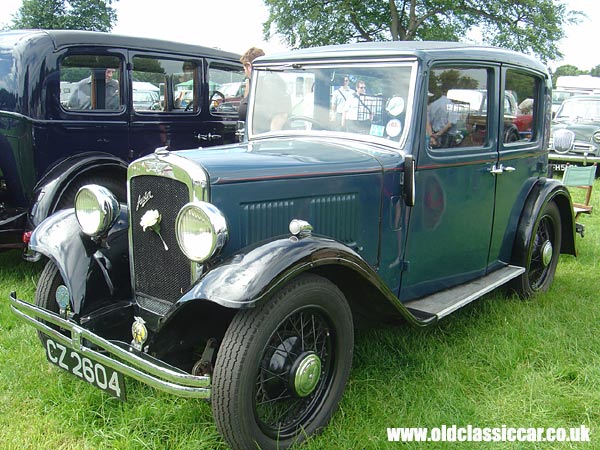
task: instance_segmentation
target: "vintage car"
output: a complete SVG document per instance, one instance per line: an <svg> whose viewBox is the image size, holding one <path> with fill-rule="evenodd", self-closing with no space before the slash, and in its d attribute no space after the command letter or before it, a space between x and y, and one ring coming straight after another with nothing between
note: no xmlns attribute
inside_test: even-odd
<svg viewBox="0 0 600 450"><path fill-rule="evenodd" d="M208 85L244 79L243 67L239 61L239 55L205 47L102 33L74 31L37 31L0 31L0 249L22 247L28 240L31 230L50 214L71 205L78 189L85 184L96 183L110 188L119 200L126 201L126 172L129 162L151 152L158 146L180 149L237 142L237 112L210 110L212 92ZM186 82L191 95L189 107L176 107L173 95L176 84Z"/></svg>
<svg viewBox="0 0 600 450"><path fill-rule="evenodd" d="M85 185L76 194L74 207L46 219L33 233L31 247L47 257L33 305L10 293L12 310L38 330L48 361L114 396L125 398L123 374L175 395L209 399L218 429L233 449L283 449L310 436L328 423L342 396L352 365L354 327L372 320L400 319L417 327L429 326L497 287L505 286L525 297L550 289L561 253L575 255L574 224L570 194L559 181L546 178L551 85L544 65L522 54L493 48L445 42L393 42L353 44L301 50L255 59L244 143L211 148L172 152L162 147L128 167L128 204L122 204L105 186ZM426 134L429 77L487 92L487 115L482 119L483 141L433 149ZM535 99L531 136L506 143L502 123L504 96L508 90ZM345 127L341 129L329 109L332 96L345 76L361 88L344 104ZM47 384L47 373L38 375Z"/></svg>
<svg viewBox="0 0 600 450"><path fill-rule="evenodd" d="M549 159L553 165L553 170L562 171L567 163L576 164L591 164L600 162L600 95L587 94L568 97L562 104L553 118L551 130Z"/></svg>

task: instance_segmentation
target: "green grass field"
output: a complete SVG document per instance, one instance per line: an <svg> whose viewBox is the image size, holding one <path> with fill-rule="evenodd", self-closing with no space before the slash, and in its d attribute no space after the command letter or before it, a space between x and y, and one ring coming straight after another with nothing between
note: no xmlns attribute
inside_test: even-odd
<svg viewBox="0 0 600 450"><path fill-rule="evenodd" d="M579 258L562 256L551 292L526 301L496 292L464 308L432 328L421 330L404 325L396 327L384 326L358 332L352 374L341 405L328 428L301 447L306 449L453 448L519 449L523 448L600 449L600 352L598 275L600 254L600 180L593 195L596 212L579 220L587 226L585 238L577 237ZM16 290L21 298L33 299L40 266L21 262L18 252L0 253L0 449L227 449L215 428L208 403L197 400L186 400L161 393L131 379L126 380L129 400L123 403L47 363L34 329L17 320L9 310L7 298L10 290ZM590 427L590 443L532 443L510 442L486 443L392 443L387 441L387 427L436 427L469 424L475 427Z"/></svg>

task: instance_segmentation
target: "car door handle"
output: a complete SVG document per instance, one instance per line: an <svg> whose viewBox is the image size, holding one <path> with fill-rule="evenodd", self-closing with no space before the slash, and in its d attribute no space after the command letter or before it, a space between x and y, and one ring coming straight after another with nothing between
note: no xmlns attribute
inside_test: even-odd
<svg viewBox="0 0 600 450"><path fill-rule="evenodd" d="M514 167L508 166L503 166L501 163L499 167L494 164L490 170L491 175L497 175L501 174L505 172L514 172L516 169Z"/></svg>
<svg viewBox="0 0 600 450"><path fill-rule="evenodd" d="M217 134L213 134L209 132L208 134L203 134L199 133L197 134L197 138L202 141L210 141L223 138L222 137L222 136Z"/></svg>

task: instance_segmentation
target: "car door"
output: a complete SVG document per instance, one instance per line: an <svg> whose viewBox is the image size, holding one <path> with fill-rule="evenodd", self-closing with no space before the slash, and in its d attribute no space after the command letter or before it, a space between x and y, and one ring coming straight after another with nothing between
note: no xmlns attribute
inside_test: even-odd
<svg viewBox="0 0 600 450"><path fill-rule="evenodd" d="M158 55L147 53L130 51L130 96L129 101L131 105L130 128L130 157L134 159L151 152L161 146L167 146L172 150L195 148L200 147L200 137L210 132L209 126L201 115L206 107L204 100L205 94L202 89L203 65L203 58L180 55ZM135 101L142 90L154 92L155 102Z"/></svg>
<svg viewBox="0 0 600 450"><path fill-rule="evenodd" d="M546 147L544 137L544 111L542 98L550 93L547 87L548 81L543 74L517 69L510 66L503 66L500 93L505 99L499 103L502 108L500 115L499 159L495 176L497 196L495 201L493 231L490 249L489 263L491 267L509 263L511 259L512 243L524 200L536 179L546 174ZM513 104L519 105L514 109Z"/></svg>
<svg viewBox="0 0 600 450"><path fill-rule="evenodd" d="M485 64L445 64L434 66L429 72L428 96L429 102L422 121L428 121L434 132L430 138L423 136L423 142L418 153L415 180L416 203L408 212L408 222L399 297L405 302L483 275L486 271L494 213L495 181L492 170L497 162L497 124L493 119L498 100L499 67ZM459 100L448 99L448 92L454 90L470 91ZM482 109L482 93L487 96L487 107Z"/></svg>
<svg viewBox="0 0 600 450"><path fill-rule="evenodd" d="M125 100L127 93L124 74L125 54L114 50L108 51L102 48L77 48L67 49L64 55L59 58L59 78L61 86L65 91L61 98L55 97L52 101L61 102L57 108L59 119L48 123L42 128L45 132L36 133L36 141L40 148L36 157L38 170L44 170L55 162L78 153L99 152L111 153L126 160L128 152L128 125L126 104Z"/></svg>

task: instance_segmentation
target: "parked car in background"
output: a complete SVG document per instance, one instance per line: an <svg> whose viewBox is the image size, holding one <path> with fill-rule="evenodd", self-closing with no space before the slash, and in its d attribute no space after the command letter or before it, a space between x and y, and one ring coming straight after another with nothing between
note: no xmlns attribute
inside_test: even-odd
<svg viewBox="0 0 600 450"><path fill-rule="evenodd" d="M550 148L549 158L555 171L563 171L566 163L574 164L590 164L600 162L600 95L591 95L587 94L570 97L564 101L554 116L551 129Z"/></svg>
<svg viewBox="0 0 600 450"><path fill-rule="evenodd" d="M557 88L552 90L552 113L555 114L558 110L564 101L569 98L576 95L587 95L593 93L590 91L574 89L565 89Z"/></svg>
<svg viewBox="0 0 600 450"><path fill-rule="evenodd" d="M22 247L27 241L31 230L50 214L72 205L75 194L82 185L95 183L109 187L123 202L126 198L126 170L128 163L160 146L176 149L215 145L237 141L237 113L210 110L212 92L208 86L232 80L243 80L244 74L238 55L205 47L103 33L72 31L39 31L9 31L0 33L0 249ZM189 108L174 107L175 85L184 81L190 87Z"/></svg>
<svg viewBox="0 0 600 450"><path fill-rule="evenodd" d="M329 422L343 394L353 359L354 328L365 321L399 319L418 327L428 326L501 285L527 297L550 289L561 253L576 254L572 204L567 188L559 181L546 178L551 81L544 64L512 51L456 43L404 41L312 48L254 59L246 138L242 143L199 150L169 151L164 148L131 163L128 169L128 204L119 203L115 194L95 184L82 187L75 196L75 208L49 217L33 232L31 247L48 257L33 304L10 294L13 311L38 329L49 361L116 397L125 398L123 374L175 395L210 399L217 426L232 449L284 449L307 438ZM428 106L428 95L465 87L487 93L487 113L478 117L479 140L441 140L449 145L430 146L429 126L442 138L443 132L428 121L428 109L439 107L436 121L445 122L455 111L449 98ZM505 140L504 107L513 91L521 98L533 98L531 135ZM345 106L344 129L330 113L333 95L342 77L353 78L358 90ZM38 374L41 383L50 383L47 371Z"/></svg>

